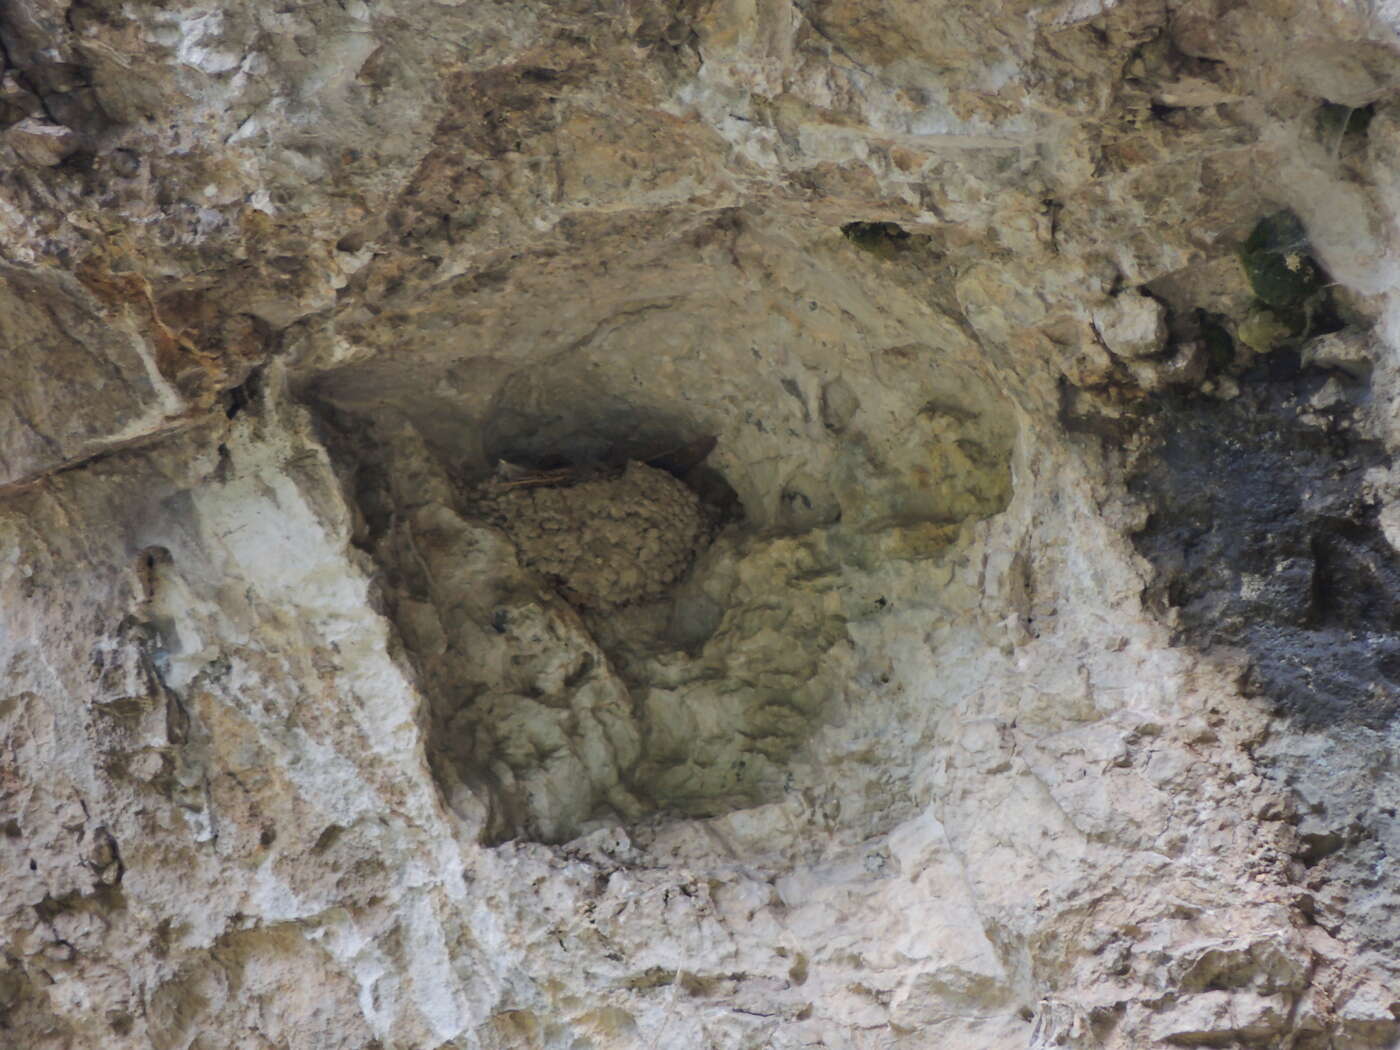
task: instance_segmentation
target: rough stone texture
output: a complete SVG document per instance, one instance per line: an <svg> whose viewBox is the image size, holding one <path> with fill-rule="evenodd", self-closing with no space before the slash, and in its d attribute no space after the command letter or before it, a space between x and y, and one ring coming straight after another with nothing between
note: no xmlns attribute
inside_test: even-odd
<svg viewBox="0 0 1400 1050"><path fill-rule="evenodd" d="M323 1048L535 1050L1264 1047L1371 1050L1400 1039L1395 551L1400 542L1400 318L1395 291L1400 185L1400 19L1389 5L1329 0L946 0L696 0L256 3L41 0L0 10L0 1048ZM581 587L476 504L483 483L500 469L595 471L631 460L663 469L676 508L704 505L711 543L678 542L654 586ZM604 500L574 540L632 516L614 478L528 498Z"/></svg>
<svg viewBox="0 0 1400 1050"><path fill-rule="evenodd" d="M478 511L507 533L522 564L554 581L569 600L584 607L607 609L659 597L688 570L706 537L707 526L698 496L665 471L632 461L619 476L577 481L531 476L500 484L501 492L483 492L477 503Z"/></svg>
<svg viewBox="0 0 1400 1050"><path fill-rule="evenodd" d="M1364 476L1384 455L1374 443L1357 441L1342 416L1362 392L1350 377L1331 369L1301 370L1296 356L1280 350L1243 378L1241 395L1227 402L1203 401L1172 407L1173 429L1138 486L1155 494L1158 509L1148 527L1137 535L1139 549L1162 568L1163 604L1177 607L1184 635L1200 646L1237 646L1250 653L1252 684L1304 723L1356 721L1378 726L1393 720L1400 660L1393 636L1400 619L1394 596L1400 595L1400 565L1383 533Z"/></svg>

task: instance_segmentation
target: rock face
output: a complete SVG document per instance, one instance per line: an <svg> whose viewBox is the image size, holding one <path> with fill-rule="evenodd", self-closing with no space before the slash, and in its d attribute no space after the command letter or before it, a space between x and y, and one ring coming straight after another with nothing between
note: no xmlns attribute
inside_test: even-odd
<svg viewBox="0 0 1400 1050"><path fill-rule="evenodd" d="M0 12L0 1048L519 1050L1273 1047L1378 1050L1400 1041L1400 647L1400 367L1400 17L1387 5L1325 0L620 0L198 2L35 0Z"/></svg>

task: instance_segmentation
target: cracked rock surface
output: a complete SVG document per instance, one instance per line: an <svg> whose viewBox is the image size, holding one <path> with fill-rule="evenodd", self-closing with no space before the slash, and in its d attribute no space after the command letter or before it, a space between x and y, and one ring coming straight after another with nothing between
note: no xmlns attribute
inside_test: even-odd
<svg viewBox="0 0 1400 1050"><path fill-rule="evenodd" d="M1399 475L1400 18L1388 5L1329 0L485 0L35 1L0 11L0 1049L869 1050L1205 1047L1380 1050L1400 1041L1400 828Z"/></svg>

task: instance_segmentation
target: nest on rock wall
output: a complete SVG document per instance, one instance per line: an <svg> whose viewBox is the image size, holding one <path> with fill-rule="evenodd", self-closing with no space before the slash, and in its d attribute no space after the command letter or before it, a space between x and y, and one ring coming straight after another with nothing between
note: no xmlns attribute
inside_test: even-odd
<svg viewBox="0 0 1400 1050"><path fill-rule="evenodd" d="M671 474L632 460L621 470L609 471L599 468L544 471L494 479L478 489L472 502L478 514L510 535L522 565L553 580L567 600L580 608L607 610L658 597L688 571L698 551L708 543L712 533L710 516L695 493Z"/></svg>

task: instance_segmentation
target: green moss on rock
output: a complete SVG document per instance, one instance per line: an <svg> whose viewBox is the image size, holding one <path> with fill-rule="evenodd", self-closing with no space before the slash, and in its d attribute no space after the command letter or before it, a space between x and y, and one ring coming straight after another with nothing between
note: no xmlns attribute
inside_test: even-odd
<svg viewBox="0 0 1400 1050"><path fill-rule="evenodd" d="M1259 220L1240 251L1241 260L1255 295L1267 306L1286 310L1299 307L1323 288L1328 280L1325 272L1313 257L1305 229L1296 215L1290 211L1281 211Z"/></svg>
<svg viewBox="0 0 1400 1050"><path fill-rule="evenodd" d="M1243 319L1238 323L1237 334L1241 343L1257 353L1267 353L1283 345L1296 334L1294 328L1288 324L1275 312L1264 307L1256 307Z"/></svg>

